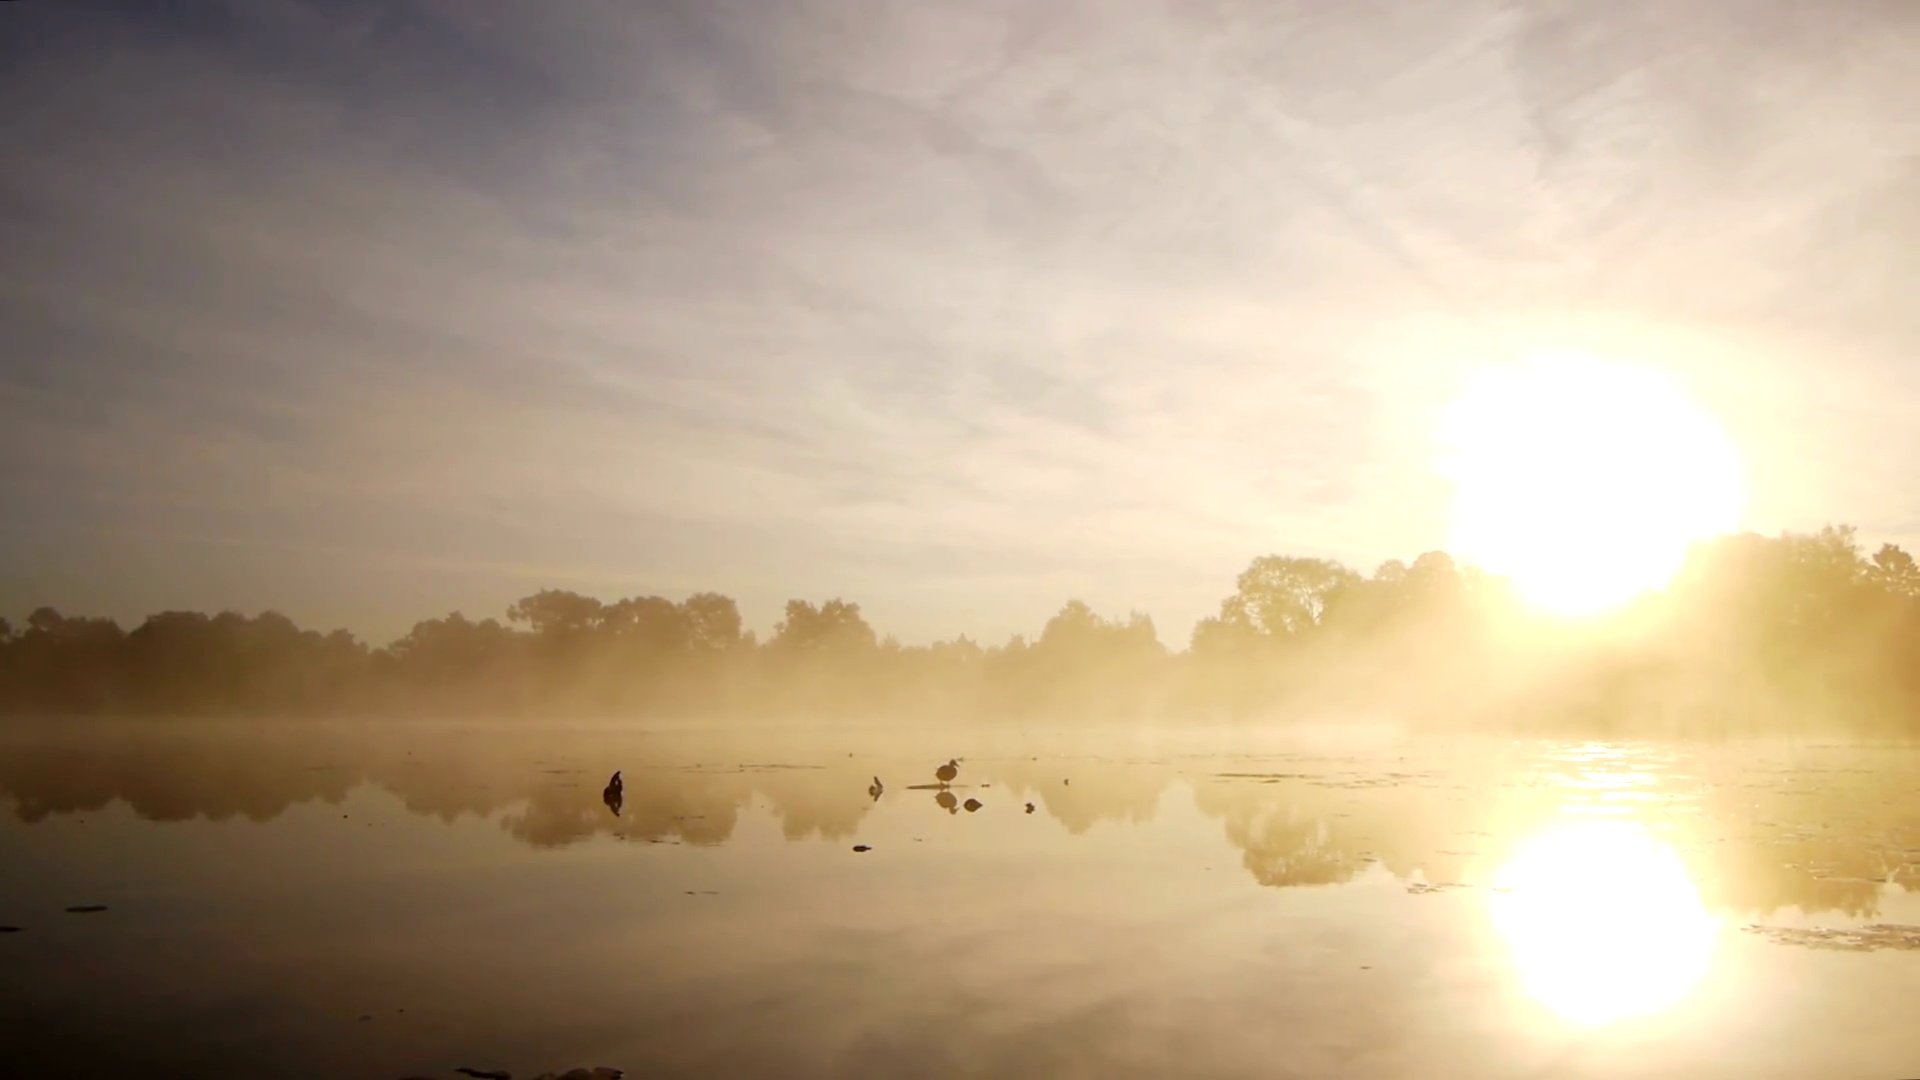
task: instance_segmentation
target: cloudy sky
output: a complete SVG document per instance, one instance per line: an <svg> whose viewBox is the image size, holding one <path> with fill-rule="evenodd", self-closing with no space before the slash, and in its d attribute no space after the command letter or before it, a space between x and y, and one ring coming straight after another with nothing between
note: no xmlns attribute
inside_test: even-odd
<svg viewBox="0 0 1920 1080"><path fill-rule="evenodd" d="M433 613L493 614L541 585L613 595L722 590L764 629L787 597L849 597L905 640L1032 631L1070 595L1110 612L1143 607L1176 645L1253 554L1325 554L1361 567L1445 544L1448 494L1432 467L1435 418L1477 365L1543 348L1582 348L1670 370L1738 439L1750 472L1749 524L1767 530L1853 521L1870 540L1920 541L1920 3L1765 0L1006 2L177 2L25 0L0 9L0 611L43 603L130 620L157 608L269 609L382 639Z"/></svg>

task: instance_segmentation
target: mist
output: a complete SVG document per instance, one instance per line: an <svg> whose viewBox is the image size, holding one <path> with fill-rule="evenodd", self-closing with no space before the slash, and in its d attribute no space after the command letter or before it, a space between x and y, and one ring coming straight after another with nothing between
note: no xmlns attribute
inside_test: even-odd
<svg viewBox="0 0 1920 1080"><path fill-rule="evenodd" d="M964 637L904 646L847 599L792 600L764 639L748 628L734 599L714 593L605 600L549 588L514 602L500 618L452 614L419 622L403 637L373 649L344 631L303 630L279 614L160 612L135 627L40 607L18 629L0 620L0 707L19 717L243 715L262 725L320 716L592 718L695 723L881 720L902 726L1047 724L1386 723L1417 729L1700 735L1813 730L1919 731L1920 572L1909 554L1891 543L1867 555L1850 527L1829 527L1813 534L1733 535L1697 545L1674 582L1600 618L1559 618L1532 610L1505 582L1435 551L1362 574L1331 560L1273 555L1254 559L1183 649L1166 648L1149 613L1103 614L1071 599L1035 633L988 645Z"/></svg>

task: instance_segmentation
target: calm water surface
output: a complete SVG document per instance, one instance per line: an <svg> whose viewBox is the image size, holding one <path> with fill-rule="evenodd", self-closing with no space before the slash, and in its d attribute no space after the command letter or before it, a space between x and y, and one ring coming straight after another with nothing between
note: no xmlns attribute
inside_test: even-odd
<svg viewBox="0 0 1920 1080"><path fill-rule="evenodd" d="M640 1076L1920 1076L1920 752L1911 746L1820 743L1663 744L1404 738L1385 733L966 732L942 737L874 729L813 734L464 725L126 725L0 733L0 926L0 1057L32 1076L452 1077L457 1066L537 1073L603 1064ZM918 788L951 755L964 759L951 792ZM601 797L612 768L628 781L617 816Z"/></svg>

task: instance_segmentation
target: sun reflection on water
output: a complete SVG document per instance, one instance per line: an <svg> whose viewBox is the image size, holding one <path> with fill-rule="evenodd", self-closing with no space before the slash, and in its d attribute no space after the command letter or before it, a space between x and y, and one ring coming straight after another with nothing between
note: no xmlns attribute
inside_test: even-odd
<svg viewBox="0 0 1920 1080"><path fill-rule="evenodd" d="M1592 818L1561 823L1531 837L1495 875L1490 903L1494 924L1510 946L1521 982L1533 997L1569 1022L1595 1026L1662 1011L1686 999L1710 969L1721 925L1707 912L1678 854L1636 822Z"/></svg>

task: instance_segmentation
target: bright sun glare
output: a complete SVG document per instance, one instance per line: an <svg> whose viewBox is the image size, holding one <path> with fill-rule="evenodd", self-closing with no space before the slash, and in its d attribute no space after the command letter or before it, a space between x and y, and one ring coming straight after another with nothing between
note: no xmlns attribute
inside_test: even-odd
<svg viewBox="0 0 1920 1080"><path fill-rule="evenodd" d="M1708 970L1718 941L1719 924L1706 910L1677 854L1636 824L1620 821L1591 821L1553 828L1524 845L1496 875L1491 902L1493 921L1510 945L1521 981L1532 996L1566 1020L1585 1025L1599 1025L1658 1012L1679 1002L1693 990Z"/></svg>
<svg viewBox="0 0 1920 1080"><path fill-rule="evenodd" d="M1738 452L1718 422L1661 373L1573 355L1553 355L1483 372L1449 409L1442 431L1443 471L1454 486L1451 550L1470 562L1509 579L1523 598L1546 611L1568 615L1596 614L1668 584L1693 542L1734 529L1745 497Z"/></svg>

